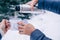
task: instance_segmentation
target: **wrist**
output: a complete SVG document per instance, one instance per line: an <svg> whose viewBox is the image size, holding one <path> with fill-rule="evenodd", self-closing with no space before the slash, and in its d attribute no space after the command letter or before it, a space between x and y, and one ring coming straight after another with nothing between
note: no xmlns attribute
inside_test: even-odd
<svg viewBox="0 0 60 40"><path fill-rule="evenodd" d="M32 32L36 30L34 27L31 31L30 36Z"/></svg>
<svg viewBox="0 0 60 40"><path fill-rule="evenodd" d="M4 32L1 28L0 30L0 33L3 37L4 33Z"/></svg>

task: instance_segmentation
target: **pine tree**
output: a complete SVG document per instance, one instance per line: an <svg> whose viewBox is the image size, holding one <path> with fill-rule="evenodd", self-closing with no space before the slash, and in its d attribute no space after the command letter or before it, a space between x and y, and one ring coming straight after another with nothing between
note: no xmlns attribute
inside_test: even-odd
<svg viewBox="0 0 60 40"><path fill-rule="evenodd" d="M0 0L0 12L3 13L7 13L9 10L9 6L12 5L18 5L20 2L20 0Z"/></svg>
<svg viewBox="0 0 60 40"><path fill-rule="evenodd" d="M25 3L31 0L0 0L0 14L8 14L6 13L10 11L10 5L15 5L13 6ZM22 18L28 18L29 16L29 14L23 14L26 16ZM10 15L10 14L9 13L9 15ZM0 18L1 18L1 17L0 16Z"/></svg>

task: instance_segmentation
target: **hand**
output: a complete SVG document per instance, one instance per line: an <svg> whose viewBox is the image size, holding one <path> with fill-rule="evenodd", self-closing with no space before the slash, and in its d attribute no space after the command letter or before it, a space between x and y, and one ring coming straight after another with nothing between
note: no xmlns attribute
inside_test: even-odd
<svg viewBox="0 0 60 40"><path fill-rule="evenodd" d="M34 9L34 5L37 5L35 4L39 1L37 0L33 0L31 1L25 4L27 4L31 6L31 11L35 10Z"/></svg>
<svg viewBox="0 0 60 40"><path fill-rule="evenodd" d="M30 5L31 9L32 12L34 9L34 5L35 5L33 1L30 1L27 3L26 4Z"/></svg>
<svg viewBox="0 0 60 40"><path fill-rule="evenodd" d="M10 24L8 20L3 19L1 23L0 24L0 28L4 33L5 34L8 30L10 28Z"/></svg>
<svg viewBox="0 0 60 40"><path fill-rule="evenodd" d="M21 26L18 26L18 29L20 34L31 35L31 33L35 30L34 26L30 24L26 24L22 22L20 22L17 24Z"/></svg>

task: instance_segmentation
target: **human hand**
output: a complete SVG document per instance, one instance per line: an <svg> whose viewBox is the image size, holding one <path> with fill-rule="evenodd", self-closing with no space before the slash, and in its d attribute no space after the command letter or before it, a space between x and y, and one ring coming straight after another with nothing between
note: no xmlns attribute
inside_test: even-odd
<svg viewBox="0 0 60 40"><path fill-rule="evenodd" d="M3 19L1 23L0 24L0 30L4 31L3 32L4 35L9 29L10 27L10 24L8 20Z"/></svg>
<svg viewBox="0 0 60 40"><path fill-rule="evenodd" d="M31 1L25 4L27 4L31 6L31 11L35 10L34 9L34 5L37 5L35 4L39 1L37 0L33 0Z"/></svg>
<svg viewBox="0 0 60 40"><path fill-rule="evenodd" d="M29 1L29 2L25 4L30 5L31 11L35 10L34 9L34 5L35 5L33 1Z"/></svg>
<svg viewBox="0 0 60 40"><path fill-rule="evenodd" d="M18 25L19 25L18 28L20 34L31 35L31 33L35 30L34 26L30 24L26 24L22 22L19 22Z"/></svg>

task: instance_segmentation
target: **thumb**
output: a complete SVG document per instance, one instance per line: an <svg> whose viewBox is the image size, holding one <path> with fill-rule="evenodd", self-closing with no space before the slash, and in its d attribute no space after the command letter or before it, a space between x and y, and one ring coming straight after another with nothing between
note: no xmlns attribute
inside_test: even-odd
<svg viewBox="0 0 60 40"><path fill-rule="evenodd" d="M35 10L34 9L34 6L31 6L31 11Z"/></svg>
<svg viewBox="0 0 60 40"><path fill-rule="evenodd" d="M0 24L0 28L3 29L5 28L5 20L4 18Z"/></svg>

